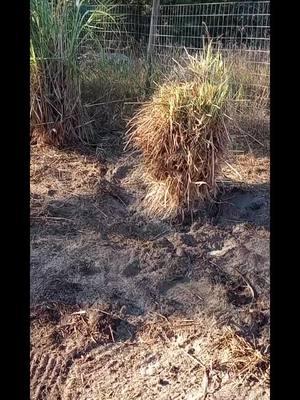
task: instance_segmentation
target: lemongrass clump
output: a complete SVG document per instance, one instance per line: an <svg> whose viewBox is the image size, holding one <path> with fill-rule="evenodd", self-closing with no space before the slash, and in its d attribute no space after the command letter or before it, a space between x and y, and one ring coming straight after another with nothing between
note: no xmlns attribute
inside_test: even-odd
<svg viewBox="0 0 300 400"><path fill-rule="evenodd" d="M145 199L148 212L157 216L172 216L183 210L192 208L196 201L204 200L216 193L216 177L220 170L221 162L226 151L229 137L226 127L226 111L230 96L228 81L228 72L222 60L220 53L214 53L210 45L200 56L196 57L189 56L185 66L179 66L172 78L160 87L149 102L144 104L130 122L128 133L128 143L142 154L143 178L147 185L148 189Z"/></svg>
<svg viewBox="0 0 300 400"><path fill-rule="evenodd" d="M101 27L105 21L110 20L110 9L107 3L102 1L96 6L92 8L85 7L82 0L78 2L67 0L31 0L31 34L30 53L31 75L31 104L30 117L32 138L57 145L64 145L80 140L88 140L92 132L91 125L84 108L81 97L81 80L79 58L82 47L92 39L96 40L95 32L97 28Z"/></svg>

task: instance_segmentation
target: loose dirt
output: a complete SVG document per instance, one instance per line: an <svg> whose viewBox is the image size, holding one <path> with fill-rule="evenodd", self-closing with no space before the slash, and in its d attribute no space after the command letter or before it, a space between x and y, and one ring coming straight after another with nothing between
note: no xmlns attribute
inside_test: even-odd
<svg viewBox="0 0 300 400"><path fill-rule="evenodd" d="M33 147L31 159L31 293L32 315L31 346L32 350L31 373L32 399L219 399L268 399L269 315L269 158L250 155L234 155L224 170L219 196L213 204L203 205L198 211L181 221L152 221L144 217L138 206L144 194L144 187L131 181L133 159L120 157L104 163L97 152L88 154Z"/></svg>

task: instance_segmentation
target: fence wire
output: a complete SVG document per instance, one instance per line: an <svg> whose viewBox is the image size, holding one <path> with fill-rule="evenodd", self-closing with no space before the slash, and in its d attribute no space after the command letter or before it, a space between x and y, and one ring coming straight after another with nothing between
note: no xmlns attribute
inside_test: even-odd
<svg viewBox="0 0 300 400"><path fill-rule="evenodd" d="M205 42L211 40L225 55L236 56L236 60L247 64L253 78L250 84L265 87L268 91L269 81L270 13L270 1L243 1L172 5L160 5L156 25L154 30L153 53L162 63L169 63L171 59L185 51L192 53L201 50ZM150 5L114 5L110 11L114 18L103 22L100 35L103 49L108 52L117 52L130 56L134 55L145 58L149 34L152 9Z"/></svg>

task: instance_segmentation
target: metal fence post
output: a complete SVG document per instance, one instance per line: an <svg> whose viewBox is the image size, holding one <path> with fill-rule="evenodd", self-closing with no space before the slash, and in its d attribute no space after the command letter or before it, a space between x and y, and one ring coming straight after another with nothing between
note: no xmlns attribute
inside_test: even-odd
<svg viewBox="0 0 300 400"><path fill-rule="evenodd" d="M151 20L150 25L148 42L147 51L147 61L148 69L146 81L146 93L148 93L150 89L150 80L152 72L152 56L156 33L158 17L159 17L160 0L153 0L152 9Z"/></svg>

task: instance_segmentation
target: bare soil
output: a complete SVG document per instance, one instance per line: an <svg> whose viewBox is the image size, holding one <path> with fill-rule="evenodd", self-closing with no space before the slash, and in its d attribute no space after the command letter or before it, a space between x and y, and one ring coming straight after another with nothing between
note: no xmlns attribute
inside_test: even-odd
<svg viewBox="0 0 300 400"><path fill-rule="evenodd" d="M47 399L196 399L268 399L269 339L269 161L264 155L234 153L223 172L219 195L214 204L206 204L182 221L163 221L146 219L138 208L145 189L132 180L133 158L115 154L104 162L105 158L99 148L96 152L64 151L34 146L31 155L31 302L32 306L31 345L32 356L31 373L32 400Z"/></svg>

